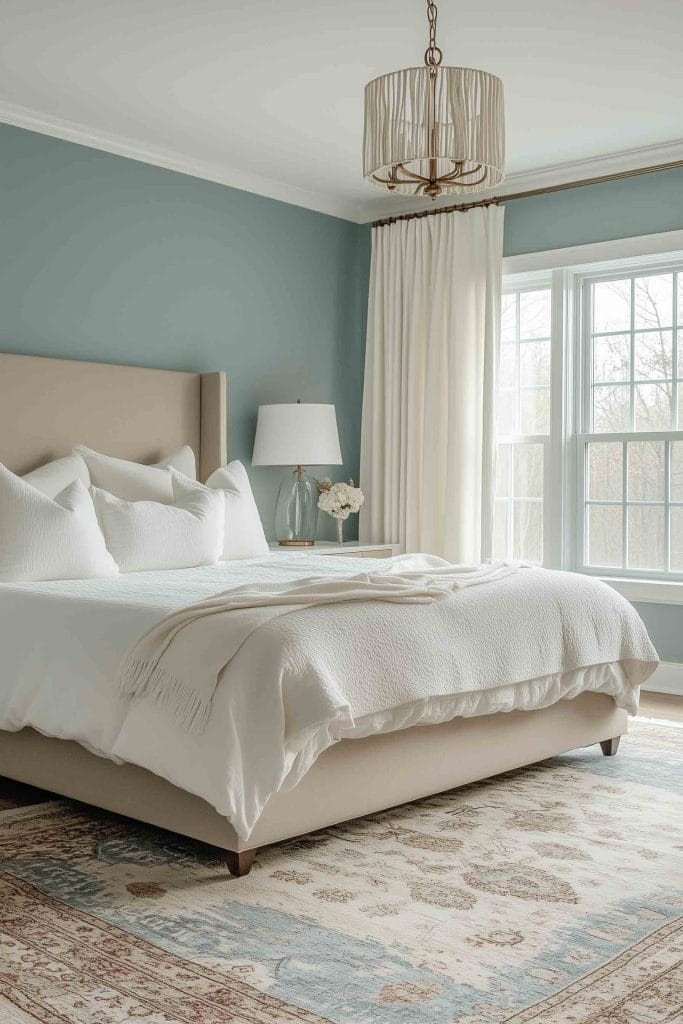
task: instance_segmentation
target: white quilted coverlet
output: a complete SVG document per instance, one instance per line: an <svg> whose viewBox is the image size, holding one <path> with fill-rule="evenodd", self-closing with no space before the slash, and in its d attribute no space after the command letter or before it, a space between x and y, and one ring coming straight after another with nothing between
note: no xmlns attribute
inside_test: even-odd
<svg viewBox="0 0 683 1024"><path fill-rule="evenodd" d="M636 711L638 686L654 671L658 658L634 609L610 588L595 579L529 568L491 583L458 592L455 616L450 601L424 605L341 604L288 613L257 629L234 656L220 678L205 733L190 735L150 700L125 698L114 686L118 665L137 640L168 613L234 586L300 579L313 575L349 576L359 573L358 559L285 553L267 558L161 572L141 572L108 579L0 586L0 648L4 654L0 690L0 728L14 730L29 725L48 735L76 740L102 756L138 764L212 803L246 840L272 793L295 785L321 752L338 739L493 712L543 707L586 690L606 692L631 713ZM365 560L362 567L376 573L391 570L390 561ZM415 699L407 699L412 679Z"/></svg>

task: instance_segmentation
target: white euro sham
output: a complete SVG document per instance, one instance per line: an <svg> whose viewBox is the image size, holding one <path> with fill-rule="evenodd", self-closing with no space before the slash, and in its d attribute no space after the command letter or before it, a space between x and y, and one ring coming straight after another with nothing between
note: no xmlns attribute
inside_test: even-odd
<svg viewBox="0 0 683 1024"><path fill-rule="evenodd" d="M171 454L161 462L154 465L146 465L98 453L80 444L74 450L73 454L82 456L90 473L90 481L93 486L126 501L150 500L170 504L174 502L174 495L170 470L176 470L191 480L196 480L196 463L194 454L190 446L184 446Z"/></svg>
<svg viewBox="0 0 683 1024"><path fill-rule="evenodd" d="M225 496L225 535L222 559L226 561L249 558L261 558L269 555L269 548L246 470L242 463L236 460L229 463L226 467L217 469L207 480L206 487L223 491Z"/></svg>
<svg viewBox="0 0 683 1024"><path fill-rule="evenodd" d="M32 581L86 579L118 575L117 565L107 550L89 493L81 480L73 481L53 499L0 464L0 582L9 583Z"/></svg>
<svg viewBox="0 0 683 1024"><path fill-rule="evenodd" d="M88 468L82 456L76 452L51 461L22 476L22 480L49 497L54 498L76 480L81 480L87 489L91 484Z"/></svg>
<svg viewBox="0 0 683 1024"><path fill-rule="evenodd" d="M145 500L127 501L96 487L91 488L95 509L109 551L122 573L141 571L187 568L215 563L222 557L225 515L223 491L213 491L173 473L169 473L175 504Z"/></svg>

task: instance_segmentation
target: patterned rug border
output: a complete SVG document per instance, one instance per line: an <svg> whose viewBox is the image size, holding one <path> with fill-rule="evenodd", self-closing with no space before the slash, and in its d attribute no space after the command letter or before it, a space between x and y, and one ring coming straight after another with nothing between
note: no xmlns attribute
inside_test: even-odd
<svg viewBox="0 0 683 1024"><path fill-rule="evenodd" d="M209 1009L224 1012L231 1008L219 999L229 991L240 997L240 1003L249 1002L254 1003L254 1011L274 1012L279 1015L271 1019L281 1024L300 1022L304 1024L333 1024L329 1019L297 1006L291 1005L236 978L201 964L194 963L88 912L64 903L32 884L0 870L0 883L25 897L34 910L47 909L53 917L81 923L92 933L96 932L106 937L103 946L109 940L120 943L112 952L102 950L90 940L87 944L99 957L128 968L133 978L135 964L121 958L121 947L125 945L143 956L158 969L166 986L192 1002L193 1016L176 1016L179 1023L195 1024L197 1011L202 1003ZM168 979L168 968L173 963L184 976L192 975L199 981L207 981L213 984L212 998L199 992L189 993ZM108 984L122 995L145 1002L144 997L126 990L108 974ZM0 971L0 993L11 1002L17 988L16 981L11 985L4 984ZM69 932L81 930L77 925L74 929L61 928L53 922L54 933L69 939ZM40 953L44 952L22 932L20 941ZM151 976L151 968L141 969L138 964L137 971L147 977ZM236 1005L239 1013L250 1013L248 1005ZM43 1019L57 1022L65 1019L59 1014ZM21 995L32 1002L30 991L20 988ZM16 925L18 918L10 919L10 925ZM8 926L0 918L0 929ZM58 959L53 951L51 957ZM159 1008L151 1004L152 1009Z"/></svg>
<svg viewBox="0 0 683 1024"><path fill-rule="evenodd" d="M657 941L683 932L683 917L679 917L656 929L617 956L559 990L551 996L505 1019L499 1024L529 1024L549 1010L559 1007L570 998L580 993L585 994L586 990L608 977L616 974L626 965L656 945Z"/></svg>

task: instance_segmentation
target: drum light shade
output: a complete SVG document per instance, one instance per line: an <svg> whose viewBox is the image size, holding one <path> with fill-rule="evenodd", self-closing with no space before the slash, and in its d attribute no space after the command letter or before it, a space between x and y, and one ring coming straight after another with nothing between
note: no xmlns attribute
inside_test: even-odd
<svg viewBox="0 0 683 1024"><path fill-rule="evenodd" d="M431 194L423 182L438 181L439 193L467 193L493 188L504 179L504 109L503 86L500 78L483 71L469 68L424 66L400 70L381 76L368 83L365 89L364 175L372 185L399 194Z"/></svg>

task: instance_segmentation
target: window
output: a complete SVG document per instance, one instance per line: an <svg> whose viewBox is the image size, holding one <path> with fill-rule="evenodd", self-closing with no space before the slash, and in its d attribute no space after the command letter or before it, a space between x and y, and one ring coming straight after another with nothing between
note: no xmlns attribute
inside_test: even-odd
<svg viewBox="0 0 683 1024"><path fill-rule="evenodd" d="M544 533L543 522L545 475L550 437L551 405L551 287L542 285L505 291L502 297L502 311L497 411L497 455L494 553L497 557L521 559L537 563L544 561Z"/></svg>
<svg viewBox="0 0 683 1024"><path fill-rule="evenodd" d="M620 570L627 575L683 574L683 402L683 362L679 367L679 346L683 357L683 266L661 272L642 272L602 278L583 277L581 347L584 366L578 477L581 482L583 553L578 567L588 569Z"/></svg>
<svg viewBox="0 0 683 1024"><path fill-rule="evenodd" d="M561 268L541 265L537 257L512 258L508 263L536 261L531 271L504 277L497 401L497 454L494 555L601 575L683 582L683 252L658 256L617 259Z"/></svg>

